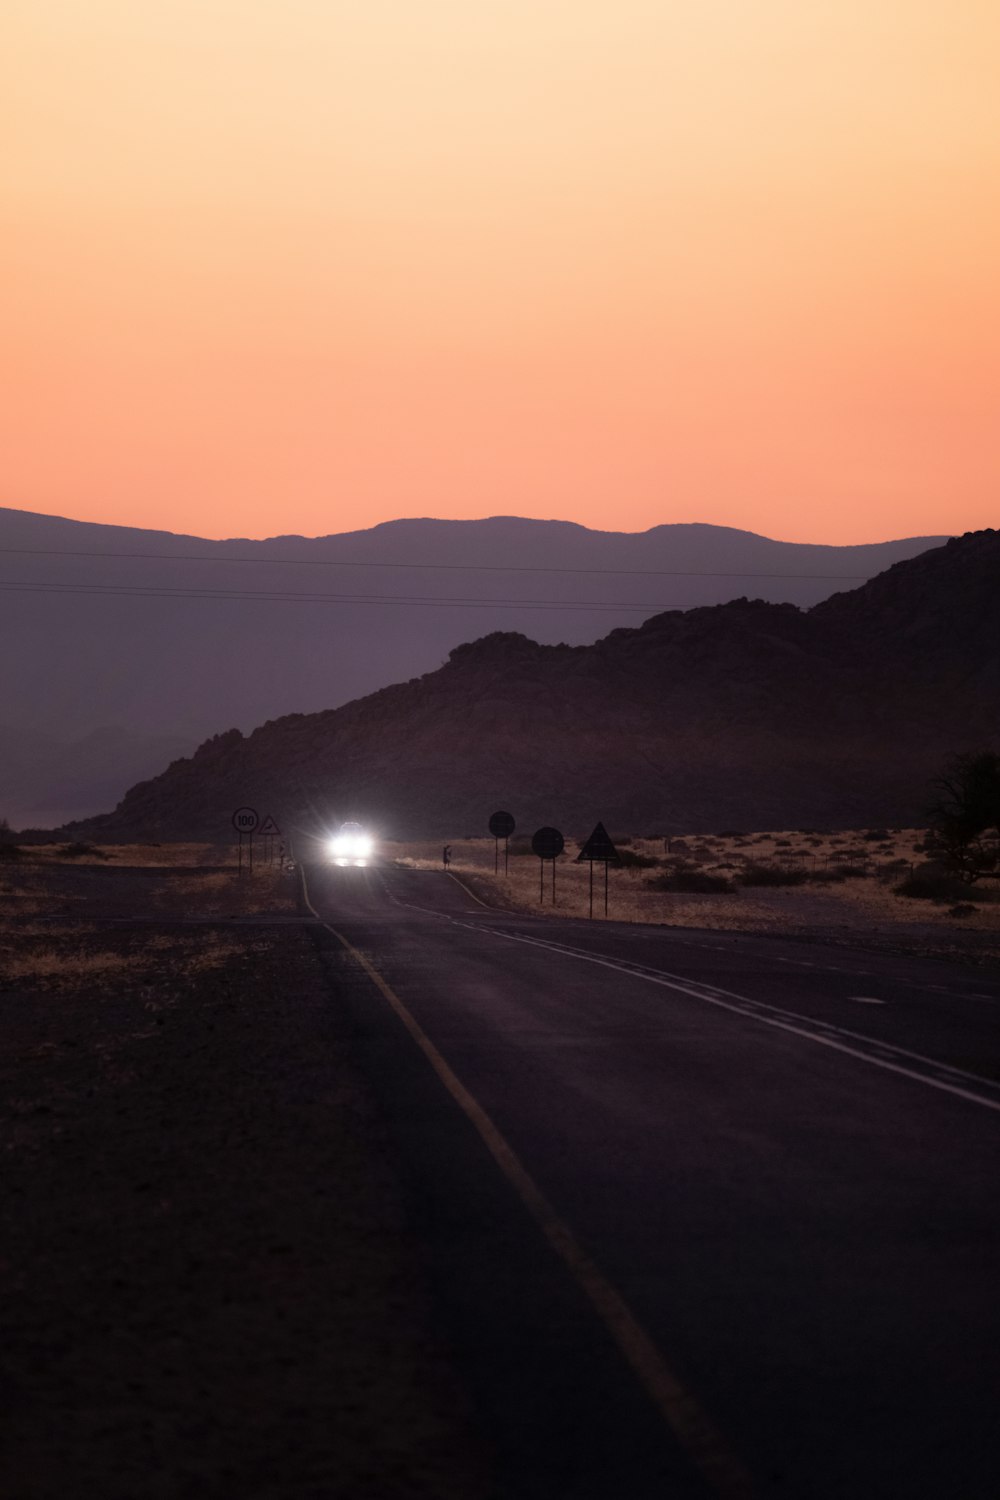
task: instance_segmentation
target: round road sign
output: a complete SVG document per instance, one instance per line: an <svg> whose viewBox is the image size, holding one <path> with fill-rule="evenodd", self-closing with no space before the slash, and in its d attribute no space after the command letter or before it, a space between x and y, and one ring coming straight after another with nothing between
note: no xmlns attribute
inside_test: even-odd
<svg viewBox="0 0 1000 1500"><path fill-rule="evenodd" d="M508 838L513 832L516 825L513 816L507 811L497 811L489 819L489 831L496 838Z"/></svg>
<svg viewBox="0 0 1000 1500"><path fill-rule="evenodd" d="M242 835L252 835L257 828L260 820L257 811L249 807L240 807L232 815L232 825L237 832Z"/></svg>
<svg viewBox="0 0 1000 1500"><path fill-rule="evenodd" d="M559 830L549 827L544 827L536 831L532 838L532 851L541 859L555 859L564 851L564 838Z"/></svg>

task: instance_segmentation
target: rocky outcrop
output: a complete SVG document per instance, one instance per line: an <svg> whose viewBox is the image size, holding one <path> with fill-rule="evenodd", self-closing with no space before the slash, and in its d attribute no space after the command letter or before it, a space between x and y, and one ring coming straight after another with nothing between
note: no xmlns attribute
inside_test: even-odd
<svg viewBox="0 0 1000 1500"><path fill-rule="evenodd" d="M988 531L968 535L893 567L861 588L806 609L749 599L655 616L637 629L617 629L590 646L541 645L516 632L494 633L454 649L441 669L324 713L282 717L243 737L236 731L215 738L155 779L133 788L113 813L80 826L90 837L215 836L227 827L230 808L250 800L299 827L355 816L396 837L481 832L496 805L510 807L522 827L551 821L571 832L586 831L598 817L636 832L909 823L920 818L929 777L945 754L1000 740L1000 534Z"/></svg>

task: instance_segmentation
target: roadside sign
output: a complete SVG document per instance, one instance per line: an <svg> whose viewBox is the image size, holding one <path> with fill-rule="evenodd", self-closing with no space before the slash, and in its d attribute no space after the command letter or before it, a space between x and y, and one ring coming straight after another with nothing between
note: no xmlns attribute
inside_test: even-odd
<svg viewBox="0 0 1000 1500"><path fill-rule="evenodd" d="M540 861L540 904L544 904L544 864L546 860L552 861L552 904L555 905L555 861L563 852L565 845L563 836L559 830L549 827L543 827L535 832L532 838L532 849Z"/></svg>
<svg viewBox="0 0 1000 1500"><path fill-rule="evenodd" d="M508 839L515 827L515 821L512 815L508 812L500 810L491 815L489 822L489 830L495 839L495 862L494 873L498 874L499 854L499 840L503 838L505 846L505 877L508 873L509 851Z"/></svg>
<svg viewBox="0 0 1000 1500"><path fill-rule="evenodd" d="M269 814L256 830L256 836L262 838L264 842L264 860L269 866L273 861L274 839L281 836L281 831L274 817Z"/></svg>
<svg viewBox="0 0 1000 1500"><path fill-rule="evenodd" d="M243 845L244 837L248 838L249 848L249 872L252 877L253 870L253 836L258 827L260 820L256 810L247 806L235 809L231 819L232 825L238 835L239 857L238 869L241 876L243 871Z"/></svg>
<svg viewBox="0 0 1000 1500"><path fill-rule="evenodd" d="M605 871L604 914L608 917L608 867L610 863L621 864L621 859L602 822L598 822L577 857L577 862L589 862L589 917L593 918L593 863L603 863Z"/></svg>
<svg viewBox="0 0 1000 1500"><path fill-rule="evenodd" d="M620 863L620 857L602 822L598 823L586 842L577 858L577 862L611 862Z"/></svg>
<svg viewBox="0 0 1000 1500"><path fill-rule="evenodd" d="M563 836L559 830L549 827L544 827L536 831L532 838L532 851L541 859L556 859L563 851L565 846Z"/></svg>

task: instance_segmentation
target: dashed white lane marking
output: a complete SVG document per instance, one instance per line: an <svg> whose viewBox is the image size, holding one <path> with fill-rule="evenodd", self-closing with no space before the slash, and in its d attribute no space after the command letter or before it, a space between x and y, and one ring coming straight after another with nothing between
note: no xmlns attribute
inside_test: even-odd
<svg viewBox="0 0 1000 1500"><path fill-rule="evenodd" d="M885 1002L879 998L867 996L850 996L847 998L855 1003L873 1005L883 1005Z"/></svg>

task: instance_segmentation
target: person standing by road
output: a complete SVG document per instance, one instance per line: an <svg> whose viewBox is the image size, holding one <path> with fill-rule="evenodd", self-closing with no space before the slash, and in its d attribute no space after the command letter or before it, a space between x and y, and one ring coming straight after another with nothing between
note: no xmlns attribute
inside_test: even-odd
<svg viewBox="0 0 1000 1500"><path fill-rule="evenodd" d="M449 871L451 860L451 847L449 844L445 844L443 848L443 866L445 871Z"/></svg>

